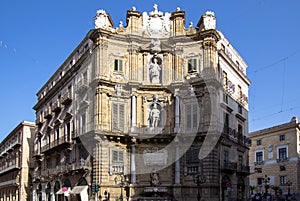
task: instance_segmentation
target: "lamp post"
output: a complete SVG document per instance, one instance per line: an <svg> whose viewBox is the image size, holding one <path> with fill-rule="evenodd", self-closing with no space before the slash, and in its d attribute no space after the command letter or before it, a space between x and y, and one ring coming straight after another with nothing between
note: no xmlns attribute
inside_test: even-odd
<svg viewBox="0 0 300 201"><path fill-rule="evenodd" d="M265 189L265 193L264 197L267 198L269 186L270 179L266 174L263 180Z"/></svg>
<svg viewBox="0 0 300 201"><path fill-rule="evenodd" d="M206 177L203 175L197 175L192 179L194 179L194 183L197 185L198 189L197 197L197 201L200 201L201 197L200 192L200 188L201 184L205 183L206 181Z"/></svg>

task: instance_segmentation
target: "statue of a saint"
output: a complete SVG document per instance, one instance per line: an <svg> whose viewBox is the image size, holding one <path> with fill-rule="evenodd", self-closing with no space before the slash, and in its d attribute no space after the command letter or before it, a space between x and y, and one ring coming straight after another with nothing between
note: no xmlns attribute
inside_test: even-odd
<svg viewBox="0 0 300 201"><path fill-rule="evenodd" d="M160 83L160 71L161 69L158 63L156 62L158 62L157 57L156 59L154 56L153 61L150 65L149 71L150 75L150 79L151 83Z"/></svg>
<svg viewBox="0 0 300 201"><path fill-rule="evenodd" d="M150 112L151 127L158 127L158 125L160 118L160 111L161 110L157 109L157 103L154 103L153 107Z"/></svg>

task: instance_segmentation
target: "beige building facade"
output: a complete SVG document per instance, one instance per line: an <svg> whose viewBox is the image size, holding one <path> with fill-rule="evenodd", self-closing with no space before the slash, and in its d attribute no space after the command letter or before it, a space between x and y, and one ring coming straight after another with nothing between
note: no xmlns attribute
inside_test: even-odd
<svg viewBox="0 0 300 201"><path fill-rule="evenodd" d="M103 10L98 10L95 19L95 29L92 29L37 94L39 100L35 106L38 128L35 136L34 155L36 165L33 188L34 200L181 200L217 200L246 199L249 195L248 177L249 173L248 156L249 143L248 138L248 88L250 82L246 75L247 65L220 31L216 30L216 18L213 12L209 11L202 15L196 27L191 23L187 29L185 25L185 12L178 8L172 13L162 13L155 4L151 12L140 12L134 7L126 13L126 27L121 21L115 29L110 15Z"/></svg>
<svg viewBox="0 0 300 201"><path fill-rule="evenodd" d="M279 188L277 193L288 194L290 191L290 194L299 193L299 155L300 147L299 143L300 137L300 125L297 118L293 117L290 122L257 131L250 133L250 138L252 143L249 154L250 165L251 169L250 184L255 192L265 194L267 186L269 193L275 194L274 187Z"/></svg>
<svg viewBox="0 0 300 201"><path fill-rule="evenodd" d="M23 200L29 201L33 199L31 199L30 176L30 163L31 149L33 144L32 141L35 131L35 124L31 122L24 121L19 124L0 144L0 201L18 201Z"/></svg>

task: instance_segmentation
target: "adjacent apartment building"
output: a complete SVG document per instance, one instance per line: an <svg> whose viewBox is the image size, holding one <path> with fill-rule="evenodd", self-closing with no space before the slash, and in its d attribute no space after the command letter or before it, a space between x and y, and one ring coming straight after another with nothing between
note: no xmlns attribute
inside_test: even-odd
<svg viewBox="0 0 300 201"><path fill-rule="evenodd" d="M19 124L0 144L0 201L18 201L23 200L29 201L31 200L30 165L31 149L33 146L33 142L32 142L35 131L35 124L31 122L24 121Z"/></svg>
<svg viewBox="0 0 300 201"><path fill-rule="evenodd" d="M253 192L265 193L267 188L269 193L275 194L274 186L284 194L300 192L299 180L300 172L299 160L300 148L300 125L297 118L293 117L290 122L257 131L250 133L250 138L252 143L249 154L250 156L250 165L251 169L250 184L253 188Z"/></svg>
<svg viewBox="0 0 300 201"><path fill-rule="evenodd" d="M191 23L185 28L185 12L178 8L173 12L167 14L160 11L155 4L151 12L140 12L134 7L126 12L126 25L121 22L115 27L109 14L102 10L98 10L95 17L95 28L89 31L86 36L45 84L37 93L37 102L35 106L37 127L34 143L34 151L35 169L33 175L33 200L138 200L142 201L151 200L226 200L238 198L245 199L249 196L248 177L249 173L248 154L249 149L248 130L248 88L250 82L246 74L247 65L222 33L216 29L216 18L213 12L209 11L202 15L196 26Z"/></svg>

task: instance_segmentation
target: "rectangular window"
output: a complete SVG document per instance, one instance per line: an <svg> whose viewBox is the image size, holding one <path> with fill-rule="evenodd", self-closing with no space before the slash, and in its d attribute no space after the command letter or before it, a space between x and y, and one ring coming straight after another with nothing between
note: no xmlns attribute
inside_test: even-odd
<svg viewBox="0 0 300 201"><path fill-rule="evenodd" d="M240 155L238 157L238 167L241 167L239 168L243 167L243 157L244 156Z"/></svg>
<svg viewBox="0 0 300 201"><path fill-rule="evenodd" d="M227 73L224 71L223 72L223 86L226 87L227 87L228 83Z"/></svg>
<svg viewBox="0 0 300 201"><path fill-rule="evenodd" d="M256 162L262 162L263 160L263 152L256 152Z"/></svg>
<svg viewBox="0 0 300 201"><path fill-rule="evenodd" d="M240 85L238 85L238 98L242 98L242 89Z"/></svg>
<svg viewBox="0 0 300 201"><path fill-rule="evenodd" d="M115 59L114 64L114 71L121 72L123 72L123 60L119 59Z"/></svg>
<svg viewBox="0 0 300 201"><path fill-rule="evenodd" d="M229 114L225 112L223 113L224 117L224 129L225 133L227 133L228 135L229 131Z"/></svg>
<svg viewBox="0 0 300 201"><path fill-rule="evenodd" d="M112 150L111 154L111 158L110 173L113 174L117 174L124 173L124 151L122 150Z"/></svg>
<svg viewBox="0 0 300 201"><path fill-rule="evenodd" d="M280 184L286 184L286 176L280 176Z"/></svg>
<svg viewBox="0 0 300 201"><path fill-rule="evenodd" d="M71 130L70 122L68 122L70 121L66 122L65 127L64 126L65 130L64 132L65 138L65 140L69 141L70 140L70 136Z"/></svg>
<svg viewBox="0 0 300 201"><path fill-rule="evenodd" d="M262 185L263 183L263 178L257 178L257 183L258 185Z"/></svg>
<svg viewBox="0 0 300 201"><path fill-rule="evenodd" d="M241 105L239 103L238 106L238 112L241 114L243 114L243 109Z"/></svg>
<svg viewBox="0 0 300 201"><path fill-rule="evenodd" d="M225 162L229 162L229 151L228 150L224 150L224 160Z"/></svg>
<svg viewBox="0 0 300 201"><path fill-rule="evenodd" d="M197 59L189 59L188 62L188 71L189 73L194 72L198 71L197 70Z"/></svg>
<svg viewBox="0 0 300 201"><path fill-rule="evenodd" d="M124 161L124 151L122 150L112 150L112 162L113 164L118 163L123 163Z"/></svg>
<svg viewBox="0 0 300 201"><path fill-rule="evenodd" d="M263 145L262 144L262 140L257 140L257 146Z"/></svg>
<svg viewBox="0 0 300 201"><path fill-rule="evenodd" d="M57 127L55 132L56 134L56 140L59 140L60 136L60 129L61 128Z"/></svg>
<svg viewBox="0 0 300 201"><path fill-rule="evenodd" d="M281 159L287 159L287 148L283 147L285 148L279 148L278 151L278 158Z"/></svg>
<svg viewBox="0 0 300 201"><path fill-rule="evenodd" d="M198 104L187 104L186 107L186 129L191 130L196 130L198 127Z"/></svg>
<svg viewBox="0 0 300 201"><path fill-rule="evenodd" d="M80 120L79 127L81 131L81 134L84 134L86 131L85 127L86 129L86 114L84 114L86 113L82 114Z"/></svg>
<svg viewBox="0 0 300 201"><path fill-rule="evenodd" d="M124 131L125 125L125 104L117 103L113 103L112 106L112 129L115 130L120 131Z"/></svg>
<svg viewBox="0 0 300 201"><path fill-rule="evenodd" d="M185 156L186 162L185 175L190 174L188 175L196 174L201 172L201 167L199 157L199 149L194 148L190 148L186 153Z"/></svg>
<svg viewBox="0 0 300 201"><path fill-rule="evenodd" d="M223 102L227 104L228 104L228 95L225 93L223 93Z"/></svg>
<svg viewBox="0 0 300 201"><path fill-rule="evenodd" d="M280 135L279 138L280 141L284 141L285 139L285 135Z"/></svg>
<svg viewBox="0 0 300 201"><path fill-rule="evenodd" d="M285 166L280 166L280 171L285 171L286 170Z"/></svg>

